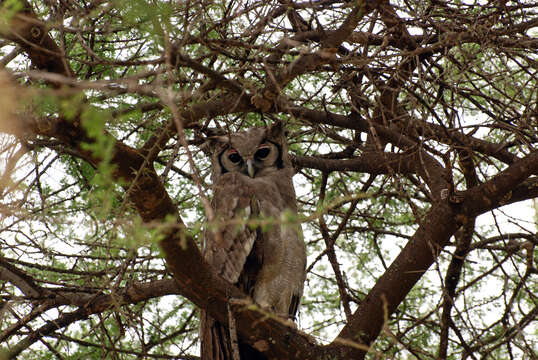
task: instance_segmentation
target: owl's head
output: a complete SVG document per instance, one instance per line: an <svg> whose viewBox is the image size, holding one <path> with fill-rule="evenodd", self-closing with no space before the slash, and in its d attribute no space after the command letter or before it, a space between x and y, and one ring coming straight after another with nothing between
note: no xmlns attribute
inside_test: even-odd
<svg viewBox="0 0 538 360"><path fill-rule="evenodd" d="M228 135L215 137L211 139L210 144L212 148L213 172L213 181L215 182L221 175L231 172L236 172L244 174L253 178L270 175L279 170L290 167L291 165L287 152L287 147L282 122L278 121L268 127L264 128L252 128L245 131L234 133Z"/></svg>

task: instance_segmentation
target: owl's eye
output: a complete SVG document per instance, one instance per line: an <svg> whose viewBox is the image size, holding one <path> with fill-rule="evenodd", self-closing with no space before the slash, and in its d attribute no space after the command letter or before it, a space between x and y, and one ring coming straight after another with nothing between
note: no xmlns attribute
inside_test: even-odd
<svg viewBox="0 0 538 360"><path fill-rule="evenodd" d="M238 164L242 159L238 152L236 150L232 150L229 154L228 157L231 162L235 164Z"/></svg>
<svg viewBox="0 0 538 360"><path fill-rule="evenodd" d="M262 160L266 158L269 154L270 152L270 148L266 146L262 147L261 147L256 151L255 156L257 159Z"/></svg>

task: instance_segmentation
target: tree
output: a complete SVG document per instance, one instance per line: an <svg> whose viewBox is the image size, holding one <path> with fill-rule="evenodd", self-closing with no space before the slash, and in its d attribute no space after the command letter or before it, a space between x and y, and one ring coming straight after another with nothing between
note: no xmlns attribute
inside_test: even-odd
<svg viewBox="0 0 538 360"><path fill-rule="evenodd" d="M224 323L230 308L240 337L264 350L269 357L282 359L447 358L531 358L537 351L536 218L526 200L538 198L537 3L530 1L509 2L437 1L261 1L38 1L2 0L2 13L2 149L0 251L0 337L5 358L150 358L197 359L197 308L203 308ZM278 118L286 124L294 163L302 217L279 220L303 224L309 254L307 287L297 329L256 308L243 293L211 272L200 256L200 242L210 195L209 164L203 143L211 135L274 122Z"/></svg>

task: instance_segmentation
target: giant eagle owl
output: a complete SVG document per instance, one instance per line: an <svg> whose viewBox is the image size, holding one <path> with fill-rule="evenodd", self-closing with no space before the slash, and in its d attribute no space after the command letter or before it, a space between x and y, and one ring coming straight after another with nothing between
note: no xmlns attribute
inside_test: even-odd
<svg viewBox="0 0 538 360"><path fill-rule="evenodd" d="M212 139L212 175L214 194L212 205L218 226L214 230L206 230L203 251L204 258L221 277L234 284L250 296L260 306L284 318L294 319L302 295L305 278L306 252L300 225L283 224L284 213L297 213L296 197L292 179L293 173L282 123L277 122L266 128L255 128ZM234 360L233 349L227 324L221 324L202 311L200 324L201 352L203 360ZM241 360L267 359L264 355L243 342L239 336L238 348ZM264 219L269 223L262 226L252 226L252 220Z"/></svg>

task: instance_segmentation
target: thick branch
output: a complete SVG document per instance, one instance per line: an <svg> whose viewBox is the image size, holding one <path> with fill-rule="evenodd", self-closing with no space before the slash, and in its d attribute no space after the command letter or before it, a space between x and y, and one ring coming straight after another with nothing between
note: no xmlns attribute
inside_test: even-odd
<svg viewBox="0 0 538 360"><path fill-rule="evenodd" d="M456 212L448 203L438 203L428 213L419 228L405 247L372 289L332 344L334 353L341 358L363 359L366 353L364 350L349 347L345 348L339 345L338 339L344 339L368 346L378 337L386 319L390 317L409 292L436 259L441 249L448 244L450 238L458 228L455 218Z"/></svg>
<svg viewBox="0 0 538 360"><path fill-rule="evenodd" d="M181 294L197 305L210 313L212 317L223 323L227 323L227 304L229 300L234 308L236 324L242 340L252 345L256 343L259 347L262 343L268 347L266 354L270 359L285 359L290 358L292 353L294 359L315 359L323 353L323 348L319 346L310 338L296 329L292 323L288 323L260 310L252 304L251 300L237 288L210 271L192 238L186 235L182 238L180 232L172 232L160 243L165 254L167 263L179 285Z"/></svg>
<svg viewBox="0 0 538 360"><path fill-rule="evenodd" d="M6 359L15 359L19 354L41 338L57 330L65 327L77 321L87 318L89 315L84 308L80 308L73 312L64 314L52 321L49 321L39 329L33 332L10 349L6 354Z"/></svg>
<svg viewBox="0 0 538 360"><path fill-rule="evenodd" d="M40 69L59 74L68 76L72 76L73 73L66 61L65 57L55 42L48 33L48 29L37 17L33 11L31 5L24 0L19 1L23 6L23 10L17 13L10 19L9 26L0 26L0 35L17 43L23 48L30 58L34 66Z"/></svg>
<svg viewBox="0 0 538 360"><path fill-rule="evenodd" d="M456 233L456 248L449 265L446 273L443 294L443 308L441 318L441 325L439 349L439 359L446 359L448 351L449 333L449 328L452 322L451 311L455 301L456 293L456 289L460 279L462 270L470 247L475 226L475 220L474 218L463 225L462 230ZM479 182L474 163L472 157L472 153L461 150L459 154L461 168L463 172L467 187L470 188L477 186Z"/></svg>
<svg viewBox="0 0 538 360"><path fill-rule="evenodd" d="M345 171L351 171L367 173L375 175L380 174L419 174L423 175L423 166L419 151L415 151L407 153L395 153L365 152L356 158L348 159L330 159L318 157L306 156L293 156L292 160L296 166L321 170L322 172Z"/></svg>
<svg viewBox="0 0 538 360"><path fill-rule="evenodd" d="M35 283L34 279L8 262L2 257L0 255L0 280L11 282L15 286L26 296L30 298L37 298L43 293L43 289Z"/></svg>
<svg viewBox="0 0 538 360"><path fill-rule="evenodd" d="M239 299L242 304L248 304L248 297L235 287L216 277L203 260L195 242L187 233L182 221L177 214L177 208L172 202L153 167L138 150L116 141L114 147L111 162L115 167L114 179L127 184L129 198L144 221L162 220L171 215L176 219L176 224L161 243L168 264L180 286L180 293L199 306L206 309L213 317L225 323L226 305L229 298ZM269 347L268 354L278 358L288 358L292 348L297 359L312 358L314 353L320 349L312 340L301 334L292 326L246 306L239 306L237 316L237 328L243 340L252 344L262 338ZM76 150L82 158L95 166L102 160L80 146L84 143L93 143L95 139L89 138L81 126L81 118L70 121L59 118L28 122L23 130L28 134L38 134L56 138L66 145ZM62 316L55 321L47 323L40 329L19 343L11 352L16 355L41 337L73 322L87 317L92 313L107 310L110 306L110 298L104 294L95 298L90 305L82 307L74 312ZM212 116L212 110L199 103L183 115L186 121L196 121L205 116ZM236 109L238 105L246 103L239 98L224 105L226 109ZM24 48L30 53L43 50L35 46ZM60 68L56 66L45 68L61 74ZM59 65L58 58L51 58L55 65ZM214 112L219 113L223 110L215 108Z"/></svg>
<svg viewBox="0 0 538 360"><path fill-rule="evenodd" d="M428 213L417 231L406 246L378 281L347 324L342 330L338 337L368 345L377 337L382 328L385 319L389 317L434 261L443 247L447 245L450 238L457 231L461 224L466 224L471 219L497 206L510 190L514 188L528 177L538 171L538 150L513 164L487 182L464 192L465 199L461 205L452 205L442 202L436 203ZM333 342L337 355L358 359L363 359L365 354L364 350L348 349L343 349Z"/></svg>
<svg viewBox="0 0 538 360"><path fill-rule="evenodd" d="M42 309L38 307L38 311L22 318L15 324L4 331L0 336L0 341L5 341L29 321L45 311L58 306L67 305L76 306L80 308L70 315L65 314L60 317L61 321L51 321L58 325L55 327L51 324L47 324L27 337L16 346L14 350L16 354L40 339L41 337L46 336L57 330L83 318L87 318L89 315L99 313L120 306L128 304L134 304L154 298L166 295L175 294L179 294L179 290L176 282L172 279L165 279L142 283L135 283L127 287L120 289L114 294L92 294L86 293L65 291L54 289L42 289L42 293L40 297L44 301Z"/></svg>
<svg viewBox="0 0 538 360"><path fill-rule="evenodd" d="M365 120L354 114L347 116L331 113L312 110L304 108L290 107L287 109L295 116L304 118L315 123L327 123L331 125L339 126L369 132L372 127L377 135L387 142L391 143L400 148L410 152L413 157L413 163L406 163L406 161L399 161L393 165L397 168L393 168L396 173L401 166L403 168L402 172L414 172L418 173L428 185L434 199L439 199L441 190L447 188L449 183L444 169L438 161L419 147L417 143L407 137L392 129L383 125L377 124L370 124ZM331 171L330 166L336 170L338 166L357 166L356 171L360 171L359 166L363 166L366 171L366 162L361 160L359 164L354 163L354 159L350 160L333 160L332 162L326 163L328 167L323 170ZM387 159L376 158L383 161L375 165L370 161L371 166L381 168L390 164L393 159L392 155L386 154ZM310 161L310 163L315 169L317 164L321 164ZM400 157L399 160L404 160L404 157ZM379 173L386 172L381 169ZM302 159L306 162L309 159ZM395 155L399 157L403 155Z"/></svg>
<svg viewBox="0 0 538 360"><path fill-rule="evenodd" d="M466 217L474 217L486 212L506 203L509 203L514 190L523 191L527 184L531 186L526 180L532 175L538 175L538 151L535 151L515 162L490 180L463 193L465 199L461 206L461 214Z"/></svg>
<svg viewBox="0 0 538 360"><path fill-rule="evenodd" d="M252 98L252 102L256 107L262 111L267 112L273 107L273 103L283 88L294 79L301 75L312 71L321 65L330 63L337 58L335 56L338 46L350 36L360 20L375 8L376 3L370 0L358 0L356 4L338 29L327 32L321 42L321 48L313 53L306 53L301 55L288 66L277 69L268 67L267 72L265 88ZM284 49L289 47L287 39L282 39ZM277 58L273 56L269 60L273 61Z"/></svg>

